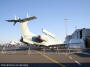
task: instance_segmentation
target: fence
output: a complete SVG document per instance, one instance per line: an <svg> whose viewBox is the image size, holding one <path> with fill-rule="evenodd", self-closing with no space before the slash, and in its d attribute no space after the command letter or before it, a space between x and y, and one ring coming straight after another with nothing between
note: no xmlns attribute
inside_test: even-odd
<svg viewBox="0 0 90 67"><path fill-rule="evenodd" d="M42 49L43 53L48 54L54 54L52 53L61 54L65 54L78 53L82 53L83 50L81 49L43 49L43 51Z"/></svg>
<svg viewBox="0 0 90 67"><path fill-rule="evenodd" d="M40 50L42 53L47 54L66 54L79 53L88 53L86 52L90 53L90 48L84 49L76 49L66 48L62 49L58 48L53 49L47 48L43 48L45 49ZM5 48L4 46L0 51L0 53L7 54L33 54L35 53L33 52L37 50L34 50L29 49L25 51L24 49L21 53L21 51L13 50L7 50L6 46Z"/></svg>

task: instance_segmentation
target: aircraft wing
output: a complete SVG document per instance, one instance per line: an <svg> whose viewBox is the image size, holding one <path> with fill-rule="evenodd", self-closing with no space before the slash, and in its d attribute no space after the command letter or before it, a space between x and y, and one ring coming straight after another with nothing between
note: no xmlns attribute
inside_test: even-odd
<svg viewBox="0 0 90 67"><path fill-rule="evenodd" d="M50 37L56 38L55 34L53 34L44 29L42 29L42 32L47 35L52 36Z"/></svg>

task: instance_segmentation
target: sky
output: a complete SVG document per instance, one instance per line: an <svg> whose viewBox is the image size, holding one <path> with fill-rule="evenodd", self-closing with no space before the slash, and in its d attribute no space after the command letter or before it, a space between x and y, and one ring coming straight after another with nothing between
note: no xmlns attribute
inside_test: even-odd
<svg viewBox="0 0 90 67"><path fill-rule="evenodd" d="M56 34L56 38L62 42L64 41L66 34L66 32L68 36L69 35L71 35L75 30L76 29L86 28L90 28L90 0L0 0L0 42L3 41L20 40L21 36L20 26L18 22L14 27L13 24L14 23L9 23L6 21L4 21L10 19L14 19L14 17L15 15L21 18L25 18L28 11L30 17L31 16L35 16L38 18L35 20L33 20L28 23L28 28L29 26L30 31L38 36L39 35L43 35L42 30L43 27L45 29L52 33ZM64 19L68 19L66 23L64 20ZM67 32L66 31L66 26L67 28Z"/></svg>

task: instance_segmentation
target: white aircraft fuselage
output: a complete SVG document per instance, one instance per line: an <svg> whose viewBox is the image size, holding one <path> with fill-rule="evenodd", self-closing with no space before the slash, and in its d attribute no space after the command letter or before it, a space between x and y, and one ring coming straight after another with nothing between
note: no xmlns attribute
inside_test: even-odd
<svg viewBox="0 0 90 67"><path fill-rule="evenodd" d="M48 32L45 30L47 32L45 34L47 35L39 35L37 36L31 32L30 31L27 25L28 21L35 19L36 19L36 17L32 18L33 17L28 17L30 18L21 19L9 20L5 20L9 22L14 22L15 25L18 21L20 24L21 32L21 36L22 36L20 41L28 44L41 45L48 46L53 45L60 44L60 41L58 39L57 41L55 37L54 39L52 35L51 35L52 37L49 36L51 33L50 32L48 36Z"/></svg>

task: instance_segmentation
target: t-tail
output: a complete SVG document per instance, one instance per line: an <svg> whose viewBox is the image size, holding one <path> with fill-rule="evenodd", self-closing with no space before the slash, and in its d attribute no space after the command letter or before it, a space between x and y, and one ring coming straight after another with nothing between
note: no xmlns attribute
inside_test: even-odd
<svg viewBox="0 0 90 67"><path fill-rule="evenodd" d="M27 16L27 18L21 19L22 18L17 18L16 15L14 20L5 20L9 22L14 22L14 26L18 21L20 23L21 33L22 37L24 41L28 41L25 39L31 39L29 38L36 35L31 32L30 31L27 25L28 21L30 21L36 19L36 17L35 16L29 17L28 13Z"/></svg>

